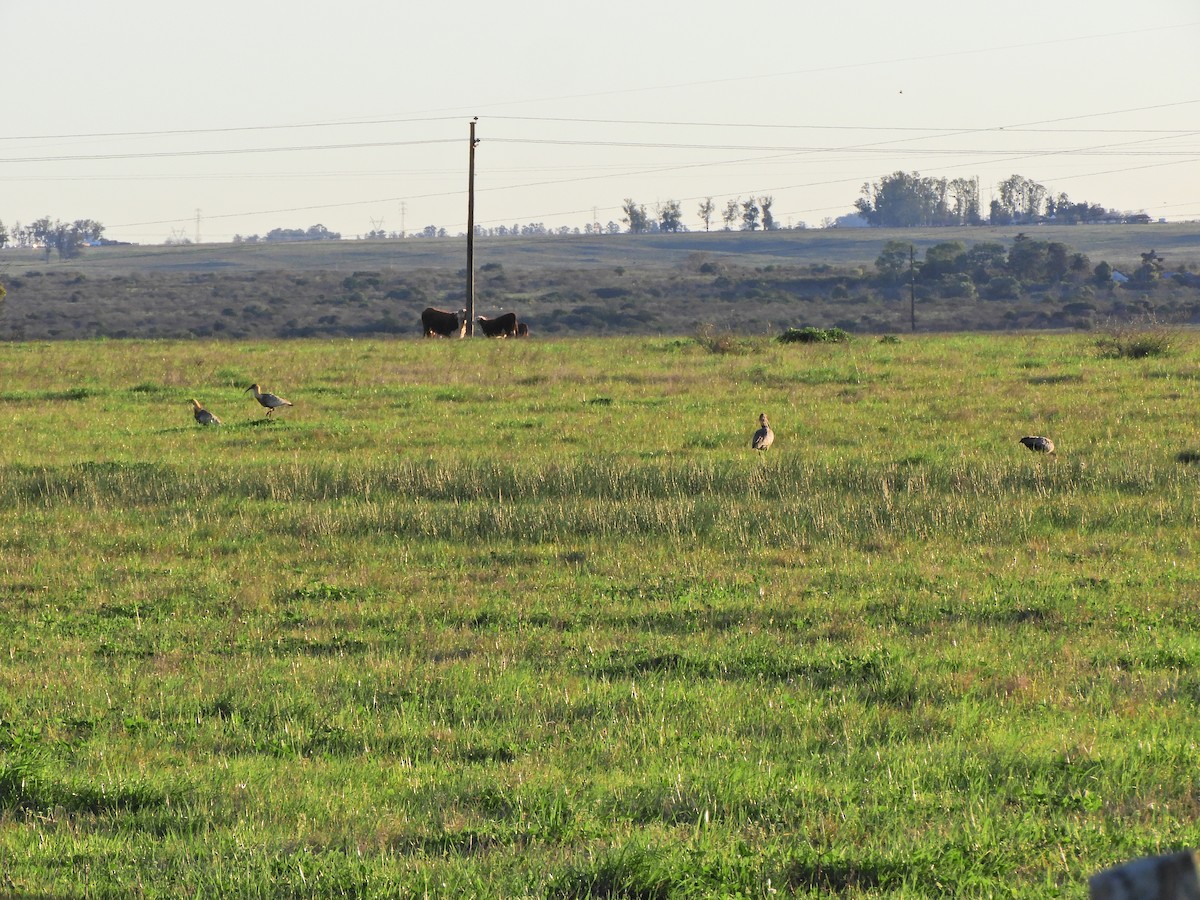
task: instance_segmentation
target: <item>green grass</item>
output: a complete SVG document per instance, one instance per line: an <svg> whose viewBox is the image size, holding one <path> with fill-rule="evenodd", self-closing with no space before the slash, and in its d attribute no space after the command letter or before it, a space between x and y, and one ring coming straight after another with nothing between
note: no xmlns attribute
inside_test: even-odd
<svg viewBox="0 0 1200 900"><path fill-rule="evenodd" d="M636 339L514 342L72 343L0 345L0 610L0 893L55 896L448 897L1086 896L1086 875L1130 856L1200 845L1194 723L1200 700L1200 591L1196 351L1183 331L1171 354L1145 359L1100 358L1088 335L963 336L785 346L762 338L741 353L714 352L702 341ZM253 380L296 403L269 422L244 388ZM1054 436L1058 460L1029 454L1016 440L1033 432ZM767 454L747 447L763 409L779 435ZM192 396L226 420L220 429L193 425Z"/></svg>

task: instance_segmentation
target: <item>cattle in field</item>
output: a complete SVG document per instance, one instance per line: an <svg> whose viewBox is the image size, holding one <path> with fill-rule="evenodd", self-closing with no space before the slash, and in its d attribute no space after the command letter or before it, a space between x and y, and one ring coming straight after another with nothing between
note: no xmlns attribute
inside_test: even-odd
<svg viewBox="0 0 1200 900"><path fill-rule="evenodd" d="M517 322L516 337L529 337L529 329L527 324L523 322Z"/></svg>
<svg viewBox="0 0 1200 900"><path fill-rule="evenodd" d="M456 336L461 338L465 335L467 318L467 309L462 309L457 312L451 312L430 307L425 309L421 315L424 337L449 337Z"/></svg>
<svg viewBox="0 0 1200 900"><path fill-rule="evenodd" d="M510 312L493 318L480 316L477 320L485 336L492 337L514 337L517 333L517 321L515 313Z"/></svg>

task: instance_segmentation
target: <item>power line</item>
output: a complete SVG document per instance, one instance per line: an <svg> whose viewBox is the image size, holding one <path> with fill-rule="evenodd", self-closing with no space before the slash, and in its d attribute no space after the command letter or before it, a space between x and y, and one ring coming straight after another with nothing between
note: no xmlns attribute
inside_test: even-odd
<svg viewBox="0 0 1200 900"><path fill-rule="evenodd" d="M1163 31L1175 31L1200 25L1198 21L1152 26L1143 28L1048 39L1039 41L876 60L871 60L771 73L763 73L658 85L647 85L629 89L578 94L560 98L533 98L490 105L498 106L634 92L640 92L814 74L835 71L998 52L1117 37L1127 39L1134 35ZM439 110L440 115L414 114L341 120L200 128L61 133L34 135L0 135L0 141L58 140L201 135L267 131L460 121L459 111ZM605 119L492 115L487 118L497 120L583 122L610 124L633 124L690 125L711 127L770 128L791 127L872 129L888 126L843 126L787 125L752 123L708 123L702 122ZM1196 103L1199 99L1112 112L1071 116L1049 121L1063 121ZM891 130L908 130L899 126Z"/></svg>
<svg viewBox="0 0 1200 900"><path fill-rule="evenodd" d="M0 164L161 159L239 155L384 148L458 143L456 138L402 141L357 142L341 144L317 144L265 147L59 155L15 157L0 157ZM525 144L539 146L615 147L637 149L795 153L890 153L896 149L888 145L899 143L900 139L864 145L750 145L719 143L675 142L493 137L487 142L497 144ZM986 155L1019 152L1059 154L1063 153L1113 155L1117 154L1084 148L1019 149L955 148L921 148L922 153L940 155ZM1193 137L1200 132L1179 130L1139 131L1116 132L1157 135L1145 140L1161 140L1177 137ZM1143 151L1143 155L1187 155L1196 151L1186 150ZM977 129L977 131L999 133L1008 129ZM1113 133L1105 130L1078 133Z"/></svg>
<svg viewBox="0 0 1200 900"><path fill-rule="evenodd" d="M130 153L63 155L37 157L0 157L0 163L70 162L83 161L131 160L162 158L180 158L267 153L340 150L458 143L448 138L407 141L361 142L344 144L306 145L247 148L234 148L203 150L158 151Z"/></svg>
<svg viewBox="0 0 1200 900"><path fill-rule="evenodd" d="M709 144L657 142L561 140L537 138L491 138L489 143L529 144L543 146L559 145L597 147L618 147L636 149L653 149L787 153L801 154L838 152L872 154L893 154L896 149L885 146L818 146ZM1143 155L1162 155L1182 156L1195 154L1195 150L1121 151L1103 148L1092 149L1082 148L1014 149L920 148L921 153L935 155L990 155L1014 153L1048 154ZM1193 136L1199 132L1185 132L1182 136Z"/></svg>
<svg viewBox="0 0 1200 900"><path fill-rule="evenodd" d="M1195 136L1200 132L1170 129L1042 129L1049 134L1140 134L1142 139L1087 147L1037 149L987 148L955 149L912 146L918 142L965 135L1037 134L1037 126L1200 103L1194 99L1116 110L1063 116L1012 125L946 131L910 127L769 125L761 123L717 123L509 116L501 120L664 126L704 126L886 132L907 135L888 140L842 146L750 145L736 144L494 137L488 143L575 146L611 148L712 151L773 154L666 166L637 167L615 166L597 174L484 187L486 192L685 171L689 169L763 163L797 156L841 153L852 156L906 153L931 157L1004 157L997 162L1062 155L1073 156L1165 158L1185 157L1178 162L1146 164L1084 175L1063 176L1062 180L1194 162L1197 151L1182 149L1130 149L1135 145ZM457 137L400 141L385 141L125 153L75 154L0 158L0 163L65 162L189 158L193 157L402 147L460 143ZM210 220L359 206L416 199L460 196L461 189L374 199L209 215ZM416 119L378 119L355 123L311 123L307 125L255 126L227 129L193 129L177 131L108 133L105 137L208 133L424 121L440 121L443 117ZM762 189L750 193L760 193L843 183L862 183L862 176ZM177 217L112 226L123 228L179 222ZM160 177L219 178L235 176L216 174ZM301 175L250 175L242 177L305 177ZM596 166L582 167L593 172Z"/></svg>
<svg viewBox="0 0 1200 900"><path fill-rule="evenodd" d="M698 127L748 129L913 132L933 138L987 133L1051 133L1055 134L1126 133L1183 137L1196 135L1196 131L1183 129L1035 129L1035 125L1162 109L1200 103L1200 98L1105 112L1081 114L1014 125L952 128L942 127L846 125L842 126L653 120L588 119L545 117L496 117L503 120L675 127ZM230 148L119 153L59 154L40 156L0 157L0 163L65 162L123 160L359 149L456 143L454 138L433 138L421 140L357 142L334 144L307 144L270 147ZM544 145L617 146L630 148L792 151L799 152L829 152L833 150L861 150L865 147L796 147L641 141L604 141L570 139L491 137L489 143L524 143ZM107 137L137 135L194 135L292 128L329 127L347 123L321 123L310 125L249 126L241 128L199 129L169 131L125 132L47 136L36 139ZM442 121L438 119L417 120L374 120L372 124L406 121ZM961 151L951 149L940 151L947 153L988 152L979 150Z"/></svg>
<svg viewBox="0 0 1200 900"><path fill-rule="evenodd" d="M1031 133L1127 133L1187 135L1189 131L1181 129L1038 129L1033 126L1165 109L1200 103L1200 98L1091 113L1076 114L1031 122L987 127L933 126L820 125L816 124L696 121L533 116L490 116L493 120L584 124L751 129L912 132L938 135L1016 131ZM90 132L16 136L0 134L0 141L18 141L209 135L318 128L337 128L450 121L459 118L450 116L419 116L281 124L110 132ZM121 159L270 152L289 152L299 150L354 149L365 147L414 145L454 141L446 138L413 141L299 145L269 148L230 148L215 150L167 151L133 154L98 154L0 158L0 162L64 161ZM514 141L518 139L492 137L491 141Z"/></svg>
<svg viewBox="0 0 1200 900"><path fill-rule="evenodd" d="M0 141L49 140L176 136L187 136L280 130L294 130L314 128L353 127L368 125L417 123L459 120L459 116L392 118L280 124L182 129L169 129L133 131L68 133L44 135L0 135Z"/></svg>
<svg viewBox="0 0 1200 900"><path fill-rule="evenodd" d="M465 191L460 189L447 191L326 204L318 204L210 215L206 219L226 219L352 207L383 203L403 202L418 199L430 199L463 195ZM862 184L861 175L852 178L818 181L740 191L734 193L756 195L778 191L846 184ZM579 178L553 179L481 189L485 192L539 187L616 177L610 174ZM1111 170L1103 172L1059 177L1058 181L1084 177L1194 162L1200 162L1200 156L1191 159ZM506 222L512 220L529 220L584 213L586 209L562 212L518 215L492 219L487 222ZM662 167L622 173L621 178L657 174L687 168L702 167L713 164L699 163L691 166ZM179 218L117 224L109 227L116 229L177 223ZM682 198L680 202L690 202L704 198L698 196ZM1001 161L1018 161L1031 157L1021 156ZM786 215L802 211L793 211L780 213ZM457 223L449 227L459 227L463 223ZM618 207L603 207L608 211ZM728 160L720 164L731 164ZM1039 153L1032 156L1046 155Z"/></svg>
<svg viewBox="0 0 1200 900"><path fill-rule="evenodd" d="M843 179L769 188L761 188L748 193L755 194L809 187L824 186L842 183L862 183L861 176L850 179ZM665 171L674 171L684 168L692 168L731 164L735 162L764 162L763 157L751 160L727 160L716 163L698 163L687 166L679 166L645 170L627 175L658 174ZM1078 151L1049 150L1047 151L1030 151L1017 156L1009 156L996 162L1016 161L1050 155L1060 155L1066 153L1077 155ZM836 148L837 152L847 152L877 147L878 143ZM504 189L511 189L517 187L532 187L576 179L565 179L560 181L527 183L522 185L509 185ZM1157 137L1127 143L1125 144L1143 143L1164 139ZM767 159L793 156L796 152L790 151ZM1090 149L1102 149L1106 147L1123 146L1122 144L1109 144ZM949 168L961 168L969 164L964 164ZM701 198L684 198L684 202ZM1194 159L1185 159L1180 162L1192 162ZM919 152L925 153L930 151L923 149ZM1129 167L1132 169L1148 167ZM1161 165L1177 164L1177 163L1159 164ZM592 176L598 178L609 176ZM787 215L787 211L780 214Z"/></svg>
<svg viewBox="0 0 1200 900"><path fill-rule="evenodd" d="M1200 103L1199 98L1095 113L1077 114L1021 124L980 127L958 126L830 125L747 122L721 122L686 120L661 120L528 116L489 116L488 120L614 125L652 125L668 127L692 127L745 129L890 131L953 132L1025 131L1031 133L1131 132L1138 133L1160 132L1167 133L1187 133L1184 129L1037 129L1032 126L1085 119L1156 110Z"/></svg>

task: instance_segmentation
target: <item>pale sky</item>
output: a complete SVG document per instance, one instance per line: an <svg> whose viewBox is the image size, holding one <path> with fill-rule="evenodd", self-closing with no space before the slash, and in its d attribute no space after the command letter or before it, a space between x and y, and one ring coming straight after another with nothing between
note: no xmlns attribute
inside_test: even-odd
<svg viewBox="0 0 1200 900"><path fill-rule="evenodd" d="M319 224L350 238L374 229L412 233L432 224L456 235L466 229L469 121L477 116L475 223L487 227L541 223L552 229L620 221L625 197L648 208L679 200L689 229L703 229L696 212L701 201L770 196L779 223L814 225L850 212L863 184L899 170L933 177L978 178L985 210L999 182L1017 172L1077 201L1174 220L1200 219L1200 5L1194 0L1017 0L989 5L951 0L717 3L710 0L567 2L432 0L423 4L360 0L305 4L244 0L23 3L0 0L3 115L0 119L0 219L7 227L41 218L99 220L110 238L148 244L183 237L209 242Z"/></svg>

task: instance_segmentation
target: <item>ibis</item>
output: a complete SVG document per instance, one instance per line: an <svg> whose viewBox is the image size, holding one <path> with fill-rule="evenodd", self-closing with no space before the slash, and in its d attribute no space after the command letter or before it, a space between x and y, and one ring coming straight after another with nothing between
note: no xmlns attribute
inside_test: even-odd
<svg viewBox="0 0 1200 900"><path fill-rule="evenodd" d="M1050 455L1055 455L1055 446L1053 441L1049 437L1043 436L1025 436L1018 441L1032 452L1042 453Z"/></svg>
<svg viewBox="0 0 1200 900"><path fill-rule="evenodd" d="M211 425L221 425L222 423L218 416L204 408L194 397L192 400L194 418L198 424L206 426Z"/></svg>
<svg viewBox="0 0 1200 900"><path fill-rule="evenodd" d="M774 433L769 424L767 416L765 412L760 414L759 420L760 424L760 428L754 433L751 445L753 449L762 451L770 447L774 439Z"/></svg>
<svg viewBox="0 0 1200 900"><path fill-rule="evenodd" d="M269 418L275 409L294 406L291 402L275 394L267 392L262 392L259 385L256 382L246 389L246 393L252 391L256 400L267 409L267 417Z"/></svg>

